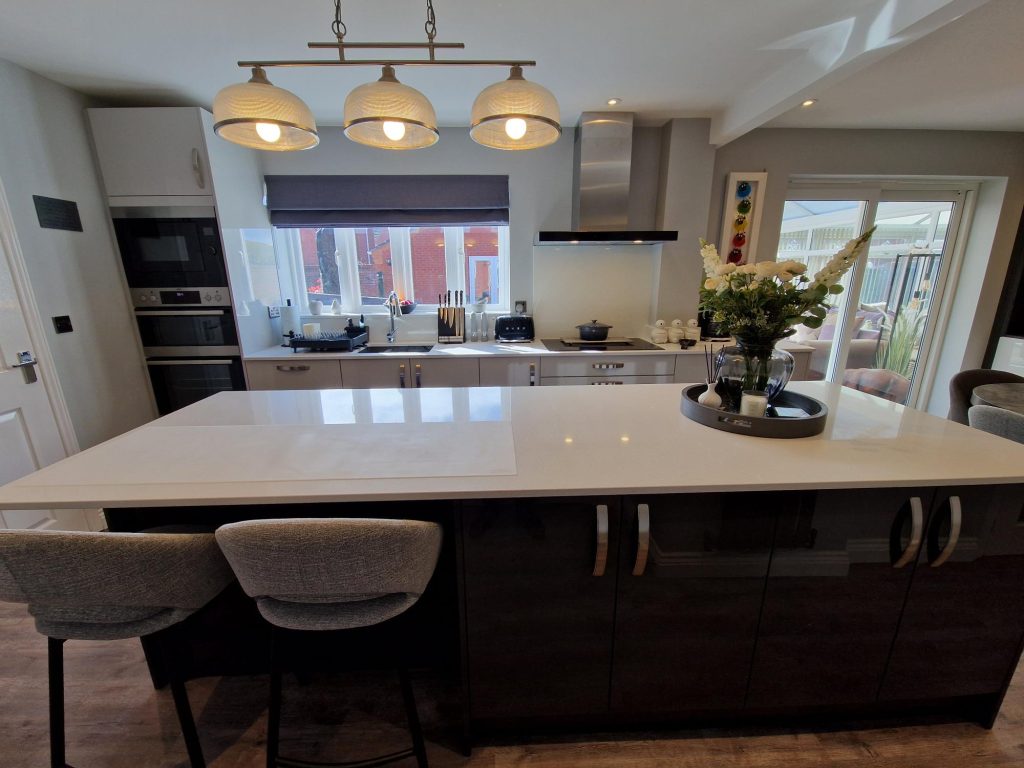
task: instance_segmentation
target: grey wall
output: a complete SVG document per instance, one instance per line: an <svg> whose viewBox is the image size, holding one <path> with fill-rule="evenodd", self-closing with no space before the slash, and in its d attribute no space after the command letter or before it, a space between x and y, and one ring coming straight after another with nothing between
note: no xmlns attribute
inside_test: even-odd
<svg viewBox="0 0 1024 768"><path fill-rule="evenodd" d="M339 127L321 127L319 147L295 153L260 153L264 174L503 174L509 176L511 210L510 243L511 299L526 298L532 302L533 268L533 242L539 229L568 229L571 212L572 155L572 130L564 130L561 139L549 147L527 152L508 152L485 148L473 142L466 128L441 128L440 140L433 147L406 152L375 149L359 145L347 139Z"/></svg>
<svg viewBox="0 0 1024 768"><path fill-rule="evenodd" d="M1005 132L862 130L758 129L717 150L707 226L709 240L719 236L726 178L733 171L768 171L768 181L758 242L758 260L775 258L788 182L792 175L813 175L905 178L913 176L980 181L981 187L947 331L945 335L929 410L944 416L948 403L946 388L950 376L961 369L981 366L1024 202L1024 134ZM700 264L695 258L692 269L699 275Z"/></svg>
<svg viewBox="0 0 1024 768"><path fill-rule="evenodd" d="M81 94L0 59L0 175L12 208L15 228L61 384L80 445L84 448L116 435L153 418L146 375L132 325L133 318L123 286L123 278L88 138L84 108L89 105ZM33 194L72 200L78 204L84 231L80 233L39 228L32 199ZM49 317L70 314L75 332L56 335Z"/></svg>

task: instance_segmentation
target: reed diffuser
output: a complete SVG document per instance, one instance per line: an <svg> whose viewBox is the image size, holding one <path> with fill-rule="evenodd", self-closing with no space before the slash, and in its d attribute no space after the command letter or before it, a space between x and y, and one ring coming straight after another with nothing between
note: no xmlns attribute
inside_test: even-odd
<svg viewBox="0 0 1024 768"><path fill-rule="evenodd" d="M718 366L717 357L713 352L711 345L705 343L704 348L706 367L706 388L704 392L699 395L697 399L698 403L707 407L716 409L721 407L722 401L716 390L718 375Z"/></svg>

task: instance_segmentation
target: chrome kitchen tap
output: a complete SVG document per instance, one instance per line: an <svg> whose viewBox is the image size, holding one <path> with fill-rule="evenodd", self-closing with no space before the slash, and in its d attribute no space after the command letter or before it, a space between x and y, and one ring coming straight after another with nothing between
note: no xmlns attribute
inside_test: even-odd
<svg viewBox="0 0 1024 768"><path fill-rule="evenodd" d="M390 321L389 330L387 333L387 340L388 344L394 344L396 335L395 322L395 318L401 311L400 301L396 292L392 290L386 299L384 304L389 308Z"/></svg>

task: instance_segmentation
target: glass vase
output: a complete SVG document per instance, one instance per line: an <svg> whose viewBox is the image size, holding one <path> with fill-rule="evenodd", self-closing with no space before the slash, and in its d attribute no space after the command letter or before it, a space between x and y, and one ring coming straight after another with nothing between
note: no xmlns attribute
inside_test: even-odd
<svg viewBox="0 0 1024 768"><path fill-rule="evenodd" d="M755 390L765 392L770 403L781 393L789 382L794 369L795 359L786 351L775 349L776 340L753 340L737 338L735 345L723 347L717 355L719 389L726 407L738 412L743 391Z"/></svg>

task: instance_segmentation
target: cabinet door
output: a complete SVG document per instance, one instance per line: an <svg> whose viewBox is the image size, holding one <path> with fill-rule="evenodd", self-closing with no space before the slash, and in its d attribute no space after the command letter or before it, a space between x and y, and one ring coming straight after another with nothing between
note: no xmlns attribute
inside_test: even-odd
<svg viewBox="0 0 1024 768"><path fill-rule="evenodd" d="M412 358L410 362L413 376L412 382L414 387L470 387L479 386L480 382L479 361L475 358L439 358L426 357L422 358Z"/></svg>
<svg viewBox="0 0 1024 768"><path fill-rule="evenodd" d="M342 378L346 389L403 388L413 386L410 360L406 358L380 357L365 356L360 358L345 359L341 361Z"/></svg>
<svg viewBox="0 0 1024 768"><path fill-rule="evenodd" d="M607 712L615 599L616 559L611 548L618 536L618 508L616 500L589 499L499 500L468 503L463 510L463 545L468 664L471 715L474 719L593 714Z"/></svg>
<svg viewBox="0 0 1024 768"><path fill-rule="evenodd" d="M1014 671L1024 633L1024 486L977 486L939 489L881 693L882 700L908 700L941 697L999 693Z"/></svg>
<svg viewBox="0 0 1024 768"><path fill-rule="evenodd" d="M528 357L524 358L480 358L480 382L482 386L535 386L539 384L539 357Z"/></svg>
<svg viewBox="0 0 1024 768"><path fill-rule="evenodd" d="M747 704L752 707L837 705L875 702L908 590L916 556L922 540L925 521L933 493L932 489L872 489L811 492L779 515Z"/></svg>
<svg viewBox="0 0 1024 768"><path fill-rule="evenodd" d="M338 389L342 387L341 371L337 360L300 360L295 362L285 361L255 361L249 360L245 365L249 389L254 390L323 389Z"/></svg>
<svg viewBox="0 0 1024 768"><path fill-rule="evenodd" d="M88 110L94 140L104 182L108 196L178 196L213 195L199 108L110 108Z"/></svg>
<svg viewBox="0 0 1024 768"><path fill-rule="evenodd" d="M742 707L747 686L777 510L793 499L790 494L692 494L630 498L624 501L611 698L613 712L657 714Z"/></svg>

